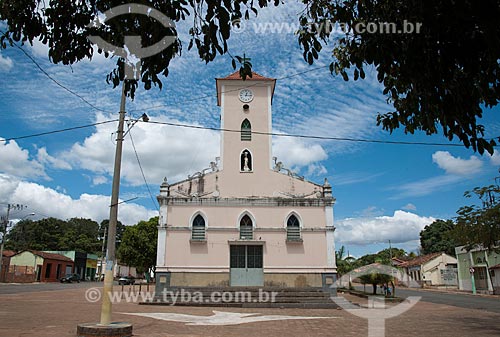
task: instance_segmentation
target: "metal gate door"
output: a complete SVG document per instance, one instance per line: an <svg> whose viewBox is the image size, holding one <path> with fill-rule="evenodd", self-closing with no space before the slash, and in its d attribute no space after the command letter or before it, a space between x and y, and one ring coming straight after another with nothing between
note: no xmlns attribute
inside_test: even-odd
<svg viewBox="0 0 500 337"><path fill-rule="evenodd" d="M232 245L230 248L230 286L263 286L263 250L261 245Z"/></svg>

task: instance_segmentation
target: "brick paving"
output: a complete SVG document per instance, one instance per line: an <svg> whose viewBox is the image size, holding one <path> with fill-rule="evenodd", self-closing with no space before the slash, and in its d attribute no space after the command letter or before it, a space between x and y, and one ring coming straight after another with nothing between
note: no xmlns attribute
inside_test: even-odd
<svg viewBox="0 0 500 337"><path fill-rule="evenodd" d="M226 336L230 337L247 336L312 336L368 336L367 320L356 317L343 310L327 309L264 309L151 306L138 305L134 303L115 303L113 307L113 320L133 323L134 336L162 337L167 336ZM90 303L85 300L85 289L66 289L59 291L47 291L0 295L0 336L11 337L31 336L44 337L55 337L76 336L76 326L80 323L97 322L100 316L100 303ZM451 336L455 337L464 336L500 336L500 314L477 310L472 310L423 302L419 302L406 313L386 321L386 336L419 336L437 335L441 337ZM258 313L264 315L283 315L331 317L326 319L273 321L224 326L196 326L178 322L172 322L137 316L120 314L121 313L148 313L158 312L208 316L213 314L213 310L243 313ZM362 299L345 295L349 299L359 303Z"/></svg>

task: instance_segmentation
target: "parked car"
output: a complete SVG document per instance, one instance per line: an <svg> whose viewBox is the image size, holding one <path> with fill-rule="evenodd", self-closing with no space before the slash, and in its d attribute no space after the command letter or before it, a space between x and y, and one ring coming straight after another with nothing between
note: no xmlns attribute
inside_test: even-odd
<svg viewBox="0 0 500 337"><path fill-rule="evenodd" d="M119 278L118 283L120 285L131 285L135 284L135 278L131 276L124 276Z"/></svg>
<svg viewBox="0 0 500 337"><path fill-rule="evenodd" d="M67 275L61 278L60 281L62 283L70 283L75 282L80 283L81 277L80 279L80 275L76 274L67 274Z"/></svg>

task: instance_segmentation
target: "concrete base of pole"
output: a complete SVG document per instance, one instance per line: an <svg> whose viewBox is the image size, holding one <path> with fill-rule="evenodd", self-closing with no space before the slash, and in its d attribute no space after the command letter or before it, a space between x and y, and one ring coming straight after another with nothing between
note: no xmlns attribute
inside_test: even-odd
<svg viewBox="0 0 500 337"><path fill-rule="evenodd" d="M79 324L77 327L77 337L97 337L95 336L104 337L131 337L133 328L132 324L123 322L114 322L108 325L103 325L96 323L89 323Z"/></svg>

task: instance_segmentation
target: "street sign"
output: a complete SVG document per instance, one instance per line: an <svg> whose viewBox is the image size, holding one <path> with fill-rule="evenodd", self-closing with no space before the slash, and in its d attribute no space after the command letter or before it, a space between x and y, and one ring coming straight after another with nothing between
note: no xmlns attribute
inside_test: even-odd
<svg viewBox="0 0 500 337"><path fill-rule="evenodd" d="M472 267L469 268L470 273L474 273L474 268Z"/></svg>

